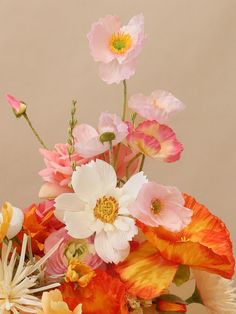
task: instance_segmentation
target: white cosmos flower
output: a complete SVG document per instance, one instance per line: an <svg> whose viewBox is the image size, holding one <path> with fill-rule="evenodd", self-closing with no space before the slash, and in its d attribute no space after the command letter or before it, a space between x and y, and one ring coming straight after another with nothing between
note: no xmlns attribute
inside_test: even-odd
<svg viewBox="0 0 236 314"><path fill-rule="evenodd" d="M97 254L106 262L112 262L117 263L124 260L128 256L130 248L129 243L138 232L134 219L130 217L128 208L130 203L134 201L141 187L147 180L142 171L130 178L126 184L121 188L117 188L117 178L116 173L112 166L101 160L92 161L88 164L78 167L72 176L72 186L75 193L70 193L62 194L56 198L55 210L55 214L58 219L65 223L67 231L72 237L81 239L89 237L95 233L94 243Z"/></svg>
<svg viewBox="0 0 236 314"><path fill-rule="evenodd" d="M14 249L12 255L12 242L10 241L8 245L2 243L0 263L0 313L9 313L18 314L22 312L27 313L37 313L39 308L41 308L41 302L34 294L43 291L53 289L61 284L56 283L45 286L38 287L40 272L40 268L45 262L57 249L61 241L55 246L42 258L33 264L31 263L25 264L25 257L28 237L24 234L21 251L20 259L17 262L16 253L16 249Z"/></svg>
<svg viewBox="0 0 236 314"><path fill-rule="evenodd" d="M236 289L233 285L233 281L226 279L214 274L209 273L202 271L198 271L194 270L194 276L196 281L196 285L202 301L207 308L208 312L212 314L236 314Z"/></svg>

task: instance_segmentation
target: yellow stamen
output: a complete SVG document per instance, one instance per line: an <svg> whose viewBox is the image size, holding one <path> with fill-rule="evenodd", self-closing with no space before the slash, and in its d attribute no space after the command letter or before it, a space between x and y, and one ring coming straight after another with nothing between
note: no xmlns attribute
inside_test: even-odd
<svg viewBox="0 0 236 314"><path fill-rule="evenodd" d="M180 239L181 242L188 242L191 240L185 236L182 236Z"/></svg>
<svg viewBox="0 0 236 314"><path fill-rule="evenodd" d="M114 33L110 39L109 43L109 47L111 51L117 54L121 55L125 53L131 48L132 44L132 39L129 33L121 33L117 32L119 33Z"/></svg>
<svg viewBox="0 0 236 314"><path fill-rule="evenodd" d="M85 264L84 264L78 260L74 259L73 261L72 259L68 267L65 279L66 282L75 282L79 284L79 286L84 287L86 287L94 276L96 275L92 268Z"/></svg>
<svg viewBox="0 0 236 314"><path fill-rule="evenodd" d="M10 204L11 203L5 202L2 207L2 222L0 226L0 242L2 242L6 235L8 231L10 224L12 218L13 210Z"/></svg>
<svg viewBox="0 0 236 314"><path fill-rule="evenodd" d="M158 199L154 199L151 204L151 210L154 214L158 215L160 213L162 206L162 204L160 200Z"/></svg>
<svg viewBox="0 0 236 314"><path fill-rule="evenodd" d="M113 223L118 215L119 205L115 198L111 196L109 197L103 196L103 197L98 199L96 205L94 209L94 213L95 217L105 223Z"/></svg>

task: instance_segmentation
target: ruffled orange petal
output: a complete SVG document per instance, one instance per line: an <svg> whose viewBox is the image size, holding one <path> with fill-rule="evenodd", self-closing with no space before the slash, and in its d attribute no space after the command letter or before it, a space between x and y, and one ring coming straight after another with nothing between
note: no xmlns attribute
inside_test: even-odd
<svg viewBox="0 0 236 314"><path fill-rule="evenodd" d="M148 242L144 242L146 243L141 244L139 248L131 253L125 261L116 266L116 270L119 274L121 279L125 284L129 293L138 297L145 299L151 299L156 297L160 295L164 290L168 288L172 281L174 277L178 267L178 265L169 261L168 261L161 256L157 249Z"/></svg>
<svg viewBox="0 0 236 314"><path fill-rule="evenodd" d="M185 304L176 303L170 302L163 300L158 300L157 303L157 310L161 312L165 312L172 313L170 312L179 313L185 313L187 312L187 308Z"/></svg>
<svg viewBox="0 0 236 314"><path fill-rule="evenodd" d="M138 222L139 226L143 231L147 239L161 252L162 256L169 260L174 262L218 274L227 278L232 278L234 271L234 259L232 251L232 244L229 237L229 233L224 223L217 217L211 214L206 207L200 204L191 196L185 195L185 207L189 208L193 210L192 222L179 233L175 233L168 231L163 228L150 228Z"/></svg>
<svg viewBox="0 0 236 314"><path fill-rule="evenodd" d="M103 313L110 314L128 314L125 285L117 278L113 278L104 271L100 270L96 270L96 275L85 288L77 287L71 283L65 283L61 285L59 289L61 290L63 296L63 300L67 303L71 310L73 310L77 304L82 304L82 310L83 314L99 314Z"/></svg>

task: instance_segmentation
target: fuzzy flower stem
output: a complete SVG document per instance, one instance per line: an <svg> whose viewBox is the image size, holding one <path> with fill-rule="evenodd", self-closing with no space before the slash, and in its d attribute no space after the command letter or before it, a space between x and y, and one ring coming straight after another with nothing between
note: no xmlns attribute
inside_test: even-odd
<svg viewBox="0 0 236 314"><path fill-rule="evenodd" d="M123 107L123 111L122 120L124 121L126 117L127 105L127 85L126 80L123 80L124 92L124 98Z"/></svg>
<svg viewBox="0 0 236 314"><path fill-rule="evenodd" d="M129 171L132 164L132 163L142 155L142 153L139 153L137 154L128 162L126 170L126 180L130 179L129 178Z"/></svg>
<svg viewBox="0 0 236 314"><path fill-rule="evenodd" d="M26 112L25 112L22 114L25 119L27 122L29 126L33 132L35 136L40 143L43 147L43 148L47 149L47 147L41 138L36 130L33 126Z"/></svg>
<svg viewBox="0 0 236 314"><path fill-rule="evenodd" d="M143 170L145 160L145 156L143 153L142 158L140 166L139 172Z"/></svg>
<svg viewBox="0 0 236 314"><path fill-rule="evenodd" d="M76 109L77 101L75 100L72 101L71 113L71 117L69 123L68 134L68 138L67 142L69 146L68 149L68 153L71 164L72 170L75 171L76 169L76 163L72 161L71 156L73 155L75 148L74 150L75 139L74 141L73 131L77 123L76 114Z"/></svg>

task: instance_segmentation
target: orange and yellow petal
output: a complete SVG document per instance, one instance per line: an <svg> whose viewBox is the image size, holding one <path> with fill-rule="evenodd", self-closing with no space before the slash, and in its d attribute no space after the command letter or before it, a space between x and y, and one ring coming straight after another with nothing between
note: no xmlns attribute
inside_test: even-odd
<svg viewBox="0 0 236 314"><path fill-rule="evenodd" d="M158 154L161 148L159 141L153 137L140 132L133 132L128 135L127 138L128 143L132 150L137 153L141 152L143 154L147 156L155 158Z"/></svg>
<svg viewBox="0 0 236 314"><path fill-rule="evenodd" d="M178 266L176 263L173 263L163 258L155 247L146 241L138 247L139 248L132 252L130 254L126 260L116 266L116 270L119 275L121 279L125 284L129 293L140 298L149 300L158 296L166 289L168 288L172 281L176 273Z"/></svg>
<svg viewBox="0 0 236 314"><path fill-rule="evenodd" d="M148 227L140 223L137 223L144 233L148 241L154 245L161 253L163 257L176 263L185 265L218 274L226 278L232 278L234 271L234 259L232 251L232 245L227 228L219 218L211 214L206 207L200 204L191 196L185 195L185 207L193 210L192 222L185 228L181 232L175 233L168 231L161 227L156 228Z"/></svg>
<svg viewBox="0 0 236 314"><path fill-rule="evenodd" d="M67 304L72 311L78 304L82 303L83 314L98 314L102 313L111 314L128 314L127 302L126 295L126 289L124 284L117 278L112 277L104 271L100 270L96 270L96 275L85 288L77 287L72 283L65 283L61 285L59 289L62 291L63 299Z"/></svg>
<svg viewBox="0 0 236 314"><path fill-rule="evenodd" d="M2 223L0 225L0 241L1 243L4 239L8 231L10 224L12 218L13 210L11 206L8 202L5 202L2 207Z"/></svg>
<svg viewBox="0 0 236 314"><path fill-rule="evenodd" d="M66 276L65 278L66 282L74 282L78 283L78 285L82 287L86 287L95 275L95 273L92 268L78 260L74 259L70 261L66 274Z"/></svg>

